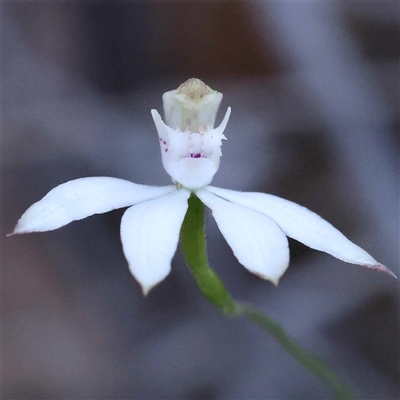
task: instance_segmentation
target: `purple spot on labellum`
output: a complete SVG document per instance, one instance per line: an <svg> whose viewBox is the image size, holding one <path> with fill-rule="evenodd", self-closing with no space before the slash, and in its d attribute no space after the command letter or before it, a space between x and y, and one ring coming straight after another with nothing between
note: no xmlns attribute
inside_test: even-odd
<svg viewBox="0 0 400 400"><path fill-rule="evenodd" d="M164 146L166 143L166 141L163 141Z"/></svg>
<svg viewBox="0 0 400 400"><path fill-rule="evenodd" d="M168 152L168 148L167 149L166 147L165 152Z"/></svg>
<svg viewBox="0 0 400 400"><path fill-rule="evenodd" d="M201 158L202 157L201 153L197 153L195 154L191 153L190 156L192 158Z"/></svg>

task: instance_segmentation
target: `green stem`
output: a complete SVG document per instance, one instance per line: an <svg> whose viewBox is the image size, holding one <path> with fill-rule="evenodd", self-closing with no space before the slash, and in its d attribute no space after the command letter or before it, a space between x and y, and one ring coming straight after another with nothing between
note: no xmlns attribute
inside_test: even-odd
<svg viewBox="0 0 400 400"><path fill-rule="evenodd" d="M204 205L193 193L189 199L189 207L182 226L180 236L181 245L186 261L196 280L198 286L203 295L214 305L222 310L223 314L232 315L235 309L235 303L232 299L219 278L209 266L207 258L204 217Z"/></svg>
<svg viewBox="0 0 400 400"><path fill-rule="evenodd" d="M182 226L180 239L183 252L188 266L194 276L198 286L203 295L215 306L219 308L225 315L247 317L254 323L266 331L277 340L282 347L297 361L314 374L324 380L334 391L336 399L346 400L354 398L350 389L334 372L315 356L302 348L299 344L289 337L281 326L276 322L260 312L246 305L233 300L220 279L210 267L207 258L206 239L204 217L205 213L204 206L193 193L189 200L189 207Z"/></svg>

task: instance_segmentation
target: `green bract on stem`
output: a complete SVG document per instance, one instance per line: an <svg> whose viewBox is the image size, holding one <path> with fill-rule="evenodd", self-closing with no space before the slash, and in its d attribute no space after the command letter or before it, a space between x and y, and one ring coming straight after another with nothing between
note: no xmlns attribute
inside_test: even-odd
<svg viewBox="0 0 400 400"><path fill-rule="evenodd" d="M311 372L325 381L334 392L337 399L350 399L354 398L350 389L334 372L315 356L301 347L297 342L290 338L279 324L264 314L246 305L233 300L220 279L210 267L208 261L207 256L205 226L205 211L203 203L193 193L188 201L189 206L181 229L180 238L181 247L187 264L194 277L201 292L213 305L220 309L223 314L230 316L246 316L254 323L274 337L282 347L286 351L297 361Z"/></svg>

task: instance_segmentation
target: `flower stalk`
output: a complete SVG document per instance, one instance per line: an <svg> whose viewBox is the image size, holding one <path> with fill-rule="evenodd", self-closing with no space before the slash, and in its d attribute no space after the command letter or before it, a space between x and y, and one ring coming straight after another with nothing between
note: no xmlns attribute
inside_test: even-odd
<svg viewBox="0 0 400 400"><path fill-rule="evenodd" d="M188 201L189 206L180 233L180 243L188 266L194 276L201 293L215 306L219 308L225 315L233 315L235 311L235 303L231 298L228 292L220 279L216 274L209 266L207 256L205 226L204 220L205 209L203 204L193 193Z"/></svg>
<svg viewBox="0 0 400 400"><path fill-rule="evenodd" d="M276 322L266 315L242 303L233 300L220 279L209 265L207 257L205 225L205 211L203 203L193 193L188 201L189 205L180 233L180 243L188 267L192 273L201 292L208 301L218 308L223 314L234 317L244 316L274 337L286 352L312 373L326 382L331 388L335 394L335 398L339 400L348 400L354 398L351 389L323 362L311 353L302 348L298 343L288 336L283 328Z"/></svg>

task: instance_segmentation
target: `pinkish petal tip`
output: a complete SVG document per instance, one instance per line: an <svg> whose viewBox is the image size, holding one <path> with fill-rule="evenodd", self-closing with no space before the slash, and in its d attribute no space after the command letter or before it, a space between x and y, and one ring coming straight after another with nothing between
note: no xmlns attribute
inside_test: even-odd
<svg viewBox="0 0 400 400"><path fill-rule="evenodd" d="M5 235L8 237L13 236L20 234L26 233L28 233L23 231L19 228L18 224L17 224L12 232L11 232Z"/></svg>
<svg viewBox="0 0 400 400"><path fill-rule="evenodd" d="M396 275L389 269L384 265L379 263L378 264L372 265L366 265L367 267L377 271L382 272L388 274L392 276L396 279L398 279Z"/></svg>

